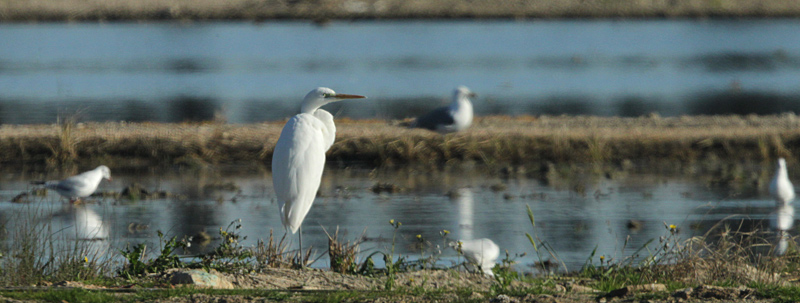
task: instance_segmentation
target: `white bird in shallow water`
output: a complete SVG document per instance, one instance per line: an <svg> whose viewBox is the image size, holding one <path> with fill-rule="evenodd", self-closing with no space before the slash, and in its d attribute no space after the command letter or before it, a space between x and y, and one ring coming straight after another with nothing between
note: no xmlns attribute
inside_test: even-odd
<svg viewBox="0 0 800 303"><path fill-rule="evenodd" d="M454 248L465 256L466 259L472 264L480 267L480 268L487 276L494 276L492 269L496 264L496 259L499 257L500 251L499 247L491 240L487 238L481 238L483 239L469 240L460 240L454 244Z"/></svg>
<svg viewBox="0 0 800 303"><path fill-rule="evenodd" d="M769 191L773 198L780 203L791 203L795 196L794 188L788 177L788 174L786 166L786 162L784 158L779 158L777 162L776 172L770 183Z"/></svg>
<svg viewBox="0 0 800 303"><path fill-rule="evenodd" d="M71 202L74 202L91 195L98 187L102 179L111 180L110 170L106 165L101 165L94 169L59 181L41 181L33 182L33 184L43 184L46 188L54 190Z"/></svg>
<svg viewBox="0 0 800 303"><path fill-rule="evenodd" d="M328 103L349 99L365 98L364 96L344 94L338 94L328 88L320 87L309 92L305 97L301 107L301 113L294 116L285 125L275 146L272 161L272 169L273 185L280 205L282 225L294 234L298 230L311 207L319 189L322 174L326 159L325 153L334 143L336 129L332 114L319 108ZM302 231L299 237L302 251Z"/></svg>
<svg viewBox="0 0 800 303"><path fill-rule="evenodd" d="M473 118L473 108L469 98L476 95L464 86L460 86L454 90L452 103L446 107L441 107L417 118L411 125L412 127L429 129L443 134L461 131L466 129L471 125Z"/></svg>

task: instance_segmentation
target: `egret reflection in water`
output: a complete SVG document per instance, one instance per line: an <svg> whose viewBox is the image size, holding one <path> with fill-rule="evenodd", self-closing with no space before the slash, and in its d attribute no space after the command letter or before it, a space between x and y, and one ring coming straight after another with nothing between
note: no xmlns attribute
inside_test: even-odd
<svg viewBox="0 0 800 303"><path fill-rule="evenodd" d="M473 216L474 212L473 199L473 192L468 188L460 188L454 191L456 196L455 199L458 206L458 220L459 234L461 239L469 240L473 238L473 231L474 221Z"/></svg>
<svg viewBox="0 0 800 303"><path fill-rule="evenodd" d="M791 237L788 231L794 226L795 208L790 204L786 204L778 203L774 212L771 218L771 225L776 231L778 238L778 244L775 253L782 256L788 248L788 242Z"/></svg>

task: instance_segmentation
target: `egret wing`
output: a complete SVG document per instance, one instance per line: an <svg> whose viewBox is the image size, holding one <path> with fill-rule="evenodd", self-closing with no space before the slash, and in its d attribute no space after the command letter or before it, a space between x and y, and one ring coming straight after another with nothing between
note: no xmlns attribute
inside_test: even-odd
<svg viewBox="0 0 800 303"><path fill-rule="evenodd" d="M273 183L276 194L280 204L282 222L284 226L291 229L294 234L299 228L312 205L318 191L325 162L325 154L327 147L322 129L326 126L318 119L310 114L299 114L289 120L283 129L274 151L272 161Z"/></svg>
<svg viewBox="0 0 800 303"><path fill-rule="evenodd" d="M322 122L325 127L323 130L323 135L326 145L325 150L327 151L333 144L335 140L336 127L333 119L333 115L326 111L321 109L317 109L312 115L317 118Z"/></svg>

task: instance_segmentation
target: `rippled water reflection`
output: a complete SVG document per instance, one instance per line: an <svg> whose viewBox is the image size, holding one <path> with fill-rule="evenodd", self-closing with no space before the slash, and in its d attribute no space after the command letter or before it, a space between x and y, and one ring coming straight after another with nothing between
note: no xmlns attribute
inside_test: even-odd
<svg viewBox="0 0 800 303"><path fill-rule="evenodd" d="M427 240L426 256L445 244L439 231L452 231L447 240L490 238L512 255L528 253L517 259L522 270L535 261L532 247L524 233L533 233L552 248L568 270L578 270L596 247L597 254L618 259L629 255L651 240L670 233L664 223L677 225L682 238L702 234L722 220L737 228L785 230L788 236L794 234L794 210L791 206L777 207L765 191L773 165L754 164L740 169L717 168L709 169L683 167L666 171L631 167L625 169L588 166L554 167L542 170L459 168L431 171L408 169L371 170L352 168L328 168L324 175L320 194L303 225L304 245L313 245L320 254L328 246L323 228L331 231L338 227L347 239L363 238L362 255L377 250L388 250L393 233L389 220L401 221L397 246L400 253L414 258L419 255L416 234ZM50 234L60 241L83 240L91 251L109 251L113 256L128 243L157 243L157 231L180 237L205 231L214 237L207 246L194 245L192 253L206 251L218 245L218 231L234 220L242 219L242 233L247 236L246 245L253 245L257 239L267 237L271 229L280 237L283 233L268 168L254 167L219 167L203 169L150 170L114 173L114 182L100 184L103 191L120 191L127 185L137 183L151 190L164 190L180 196L166 199L132 201L99 198L85 205L69 206L54 193L27 204L9 203L14 196L30 188L27 182L42 177L38 172L5 172L0 183L0 216L8 232L21 227L25 218L35 217L39 224L51 223ZM375 183L390 183L403 189L396 193L376 193L370 189ZM442 252L445 263L456 259L456 253L447 249ZM535 232L526 214L529 205L536 217ZM324 258L314 266L328 268L328 262ZM777 249L784 249L789 245L785 240Z"/></svg>

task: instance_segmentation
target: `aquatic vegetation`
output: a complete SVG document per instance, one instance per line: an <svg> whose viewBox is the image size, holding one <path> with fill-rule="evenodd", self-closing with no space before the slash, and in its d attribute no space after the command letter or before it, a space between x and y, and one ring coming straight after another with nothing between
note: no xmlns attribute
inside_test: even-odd
<svg viewBox="0 0 800 303"><path fill-rule="evenodd" d="M606 296L623 288L660 282L669 291L704 285L714 285L728 287L748 286L759 296L786 300L797 297L786 285L800 266L795 238L789 239L790 247L784 255L773 254L775 246L771 241L771 231L747 228L730 220L722 221L702 236L684 237L683 231L691 228L675 222L665 222L662 236L644 244L633 252L620 255L604 251L592 251L580 271L558 270L560 262L556 251L540 237L533 211L529 206L526 213L532 229L525 234L538 260L533 273L521 271L515 260L528 252L505 252L505 257L493 270L495 276L491 279L440 264L441 248L448 244L449 230L440 230L437 237L425 232L404 238L397 232L403 224L396 220L388 220L394 231L391 246L360 259L360 240L344 241L339 231L329 234L328 255L331 261L331 271L341 273L336 279L365 279L373 282L369 289L390 293L440 298L441 292L458 293L457 297L469 301L481 296L509 296L521 299L531 294L554 294L573 287L586 287ZM159 285L159 276L146 273L163 273L175 268L195 268L214 269L219 273L240 277L293 267L283 238L278 241L271 236L252 247L243 245L244 237L239 234L243 227L240 219L220 228L218 246L207 254L189 257L179 257L178 251L191 243L188 239L169 238L160 233L161 247L154 249L142 244L129 247L119 253L128 263L116 272L106 270L111 266L83 253L68 253L63 257L53 258L48 265L37 263L37 259L26 259L20 252L34 254L51 249L46 246L28 245L15 252L4 246L0 260L2 273L19 270L22 276L30 275L24 281L15 277L4 277L4 285L23 285L18 283L37 283L56 279L86 281L118 281L124 279L123 283ZM468 290L434 289L429 285L440 285L443 275L456 279L483 279L485 288ZM395 249L397 245L418 245L419 255L399 255ZM635 298L661 300L669 296L665 291L648 294L634 294ZM385 268L377 268L371 257L383 256ZM353 298L354 293L343 293L341 298ZM626 251L627 240L621 251Z"/></svg>
<svg viewBox="0 0 800 303"><path fill-rule="evenodd" d="M3 237L7 240L0 248L0 284L5 286L34 285L41 282L51 280L77 279L86 280L101 278L112 272L113 265L103 245L96 245L103 240L84 240L66 236L70 231L59 228L46 219L48 212L36 203L31 203L24 206L29 210L22 212L14 211L10 214L18 218L14 226L7 230L3 225Z"/></svg>
<svg viewBox="0 0 800 303"><path fill-rule="evenodd" d="M146 275L150 273L159 273L172 268L181 268L186 266L175 253L178 249L188 247L189 243L187 239L182 240L178 240L176 236L166 239L164 234L160 231L158 231L159 242L162 246L158 255L155 259L148 259L147 254L147 245L142 243L127 247L120 252L127 262L123 267L118 270L118 275L130 280L134 278Z"/></svg>

